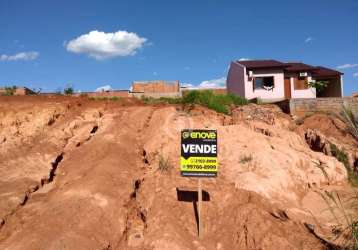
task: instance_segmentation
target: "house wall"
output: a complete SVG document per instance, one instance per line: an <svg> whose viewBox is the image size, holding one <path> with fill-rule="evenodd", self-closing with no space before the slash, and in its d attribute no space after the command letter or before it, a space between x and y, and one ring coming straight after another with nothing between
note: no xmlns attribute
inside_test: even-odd
<svg viewBox="0 0 358 250"><path fill-rule="evenodd" d="M246 97L245 94L245 67L235 62L231 62L228 74L226 83L227 91L228 93L232 93L238 95L242 97Z"/></svg>
<svg viewBox="0 0 358 250"><path fill-rule="evenodd" d="M358 98L348 97L342 98L314 98L292 99L285 102L289 102L289 112L293 115L300 116L298 117L303 117L310 114L318 112L323 112L340 114L342 110L343 105L350 108L355 115L358 116Z"/></svg>
<svg viewBox="0 0 358 250"><path fill-rule="evenodd" d="M259 98L265 100L271 99L272 100L280 100L284 99L284 75L283 70L271 69L263 70L254 70L253 73L253 77L258 77L273 76L274 78L274 86L273 90L255 89L254 91L253 86L253 79L249 80L247 75L246 73L244 77L245 83L245 97L248 99Z"/></svg>
<svg viewBox="0 0 358 250"><path fill-rule="evenodd" d="M298 90L297 91L294 87L295 76L296 77L299 75L297 74L293 74L295 75L291 75L290 79L291 91L291 98L316 98L316 92L315 88L311 88ZM312 81L312 76L309 74L307 78L308 82ZM286 75L287 77L287 74Z"/></svg>

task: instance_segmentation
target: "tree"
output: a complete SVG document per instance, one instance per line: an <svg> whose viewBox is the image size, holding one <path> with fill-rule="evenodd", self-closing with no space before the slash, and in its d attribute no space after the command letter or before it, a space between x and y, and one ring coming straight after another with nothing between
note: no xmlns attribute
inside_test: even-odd
<svg viewBox="0 0 358 250"><path fill-rule="evenodd" d="M322 93L322 92L328 85L328 81L320 80L315 80L317 81L312 81L308 83L308 86L312 88L315 88L317 92L318 93Z"/></svg>
<svg viewBox="0 0 358 250"><path fill-rule="evenodd" d="M64 94L67 95L71 95L75 92L74 91L73 87L66 87L64 90Z"/></svg>

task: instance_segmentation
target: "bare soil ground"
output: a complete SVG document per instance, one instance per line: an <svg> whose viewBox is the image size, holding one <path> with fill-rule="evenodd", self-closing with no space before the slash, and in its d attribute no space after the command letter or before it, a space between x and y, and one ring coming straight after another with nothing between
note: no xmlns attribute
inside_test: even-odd
<svg viewBox="0 0 358 250"><path fill-rule="evenodd" d="M201 107L187 107L168 105L145 105L135 99L122 99L118 101L95 101L84 98L58 97L1 97L0 104L0 249L218 249L328 249L329 243L315 235L315 229L329 227L332 219L319 193L328 190L350 191L344 166L333 157L311 150L290 117L271 106L252 105L234 110L233 116L226 116ZM197 237L196 196L197 179L185 178L179 176L180 130L185 128L210 128L218 130L220 168L218 178L203 180L204 197L203 212L204 234L202 240ZM159 169L158 164L160 158L168 159L166 169Z"/></svg>

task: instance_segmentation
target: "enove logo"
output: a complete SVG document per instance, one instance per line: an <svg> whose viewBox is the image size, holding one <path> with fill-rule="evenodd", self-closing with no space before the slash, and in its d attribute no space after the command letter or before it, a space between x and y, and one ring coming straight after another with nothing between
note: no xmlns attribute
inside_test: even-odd
<svg viewBox="0 0 358 250"><path fill-rule="evenodd" d="M193 132L185 131L183 132L182 133L182 138L185 139L189 138L196 139L216 139L216 133L214 132L208 132L204 131L198 132Z"/></svg>

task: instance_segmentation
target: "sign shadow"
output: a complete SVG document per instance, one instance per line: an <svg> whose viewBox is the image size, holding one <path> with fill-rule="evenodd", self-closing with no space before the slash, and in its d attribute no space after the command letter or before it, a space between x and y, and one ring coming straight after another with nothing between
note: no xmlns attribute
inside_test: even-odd
<svg viewBox="0 0 358 250"><path fill-rule="evenodd" d="M198 191L187 190L179 188L176 188L177 193L177 197L178 201L187 202L192 202L193 204L194 213L197 227L198 233L199 231L199 217L197 204L198 200ZM202 191L202 201L210 201L210 195L207 191L203 190Z"/></svg>

